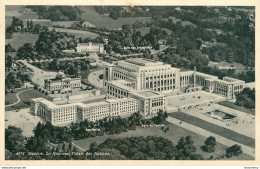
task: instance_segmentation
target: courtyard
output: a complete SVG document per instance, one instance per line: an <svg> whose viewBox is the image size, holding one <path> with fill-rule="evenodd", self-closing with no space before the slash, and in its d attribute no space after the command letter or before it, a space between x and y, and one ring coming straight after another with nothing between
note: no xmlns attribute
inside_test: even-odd
<svg viewBox="0 0 260 169"><path fill-rule="evenodd" d="M203 91L196 91L198 92L187 93L179 95L171 96L169 96L167 97L168 101L168 106L178 108L188 109L195 106L203 104L209 104L214 102L226 100L224 97Z"/></svg>

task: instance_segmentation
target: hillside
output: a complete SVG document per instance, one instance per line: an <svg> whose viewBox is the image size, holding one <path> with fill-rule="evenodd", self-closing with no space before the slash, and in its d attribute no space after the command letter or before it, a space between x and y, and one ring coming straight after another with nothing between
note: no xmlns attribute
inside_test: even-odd
<svg viewBox="0 0 260 169"><path fill-rule="evenodd" d="M122 27L122 25L127 24L131 25L137 21L137 20L140 21L146 22L150 20L152 18L150 17L134 17L132 18L128 17L124 18L120 18L116 20L114 20L108 16L103 16L99 14L94 10L93 6L78 6L79 9L83 12L81 16L85 21L89 22L97 27L102 28L113 29L117 29Z"/></svg>

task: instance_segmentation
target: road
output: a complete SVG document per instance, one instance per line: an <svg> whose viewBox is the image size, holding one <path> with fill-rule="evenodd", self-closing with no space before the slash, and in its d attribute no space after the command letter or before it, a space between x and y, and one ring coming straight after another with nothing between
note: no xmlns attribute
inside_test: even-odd
<svg viewBox="0 0 260 169"><path fill-rule="evenodd" d="M32 82L33 82L43 87L44 85L44 79L48 79L55 78L57 74L57 72L53 72L45 71L37 67L32 65L25 60L18 60L18 61L23 63L26 67L31 68L33 70L32 74L33 72L33 77L31 78Z"/></svg>
<svg viewBox="0 0 260 169"><path fill-rule="evenodd" d="M20 94L29 90L33 90L31 89L26 89L28 90L21 91L16 94L17 99L18 99L15 103L7 105L4 107L9 107L13 106L17 104L21 101L19 96Z"/></svg>
<svg viewBox="0 0 260 169"><path fill-rule="evenodd" d="M99 79L99 75L103 74L103 70L96 70L98 71L94 71L90 73L88 77L88 81L89 83L97 88L103 88L103 80L101 80Z"/></svg>
<svg viewBox="0 0 260 169"><path fill-rule="evenodd" d="M180 120L177 119L172 117L168 117L167 120L169 122L183 128L193 132L207 138L208 137L212 136L215 137L217 142L222 144L226 146L231 146L235 144L240 145L242 148L243 153L249 155L253 157L255 157L255 149L239 143L216 134L203 129L191 124L187 123L183 121L180 124Z"/></svg>

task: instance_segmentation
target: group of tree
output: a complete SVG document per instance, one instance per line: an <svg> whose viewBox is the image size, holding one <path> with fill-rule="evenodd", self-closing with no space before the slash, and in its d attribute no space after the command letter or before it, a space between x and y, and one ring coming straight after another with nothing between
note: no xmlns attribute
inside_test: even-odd
<svg viewBox="0 0 260 169"><path fill-rule="evenodd" d="M25 43L23 46L18 49L16 59L29 59L31 60L53 58L59 58L64 57L61 52L61 50L68 49L74 49L76 46L77 40L76 42L75 36L67 34L68 33L58 32L54 31L56 30L49 31L49 30L45 28L40 31L39 37L35 44L35 45L29 43Z"/></svg>
<svg viewBox="0 0 260 169"><path fill-rule="evenodd" d="M41 159L50 160L64 160L77 159L77 157L72 153L78 152L77 147L73 146L71 141L61 143L53 144L50 143L47 137L42 138L43 134L42 135L38 133L37 132L37 136L32 137L28 139L22 135L22 131L21 129L14 126L7 126L9 127L5 129L5 159L8 160L43 160ZM30 155L30 153L35 153L34 155ZM61 155L57 155L57 153L61 153ZM62 153L67 153L63 155L62 154Z"/></svg>
<svg viewBox="0 0 260 169"><path fill-rule="evenodd" d="M14 17L13 18L12 22L10 26L6 27L6 35L5 33L6 39L11 39L14 32L18 32L22 31L23 33L24 29L24 24L22 20L18 18Z"/></svg>
<svg viewBox="0 0 260 169"><path fill-rule="evenodd" d="M13 34L13 33L18 32L22 32L20 33L27 32L33 33L35 34L39 34L40 31L45 28L46 30L46 28L44 25L43 27L39 24L34 25L33 21L32 19L28 19L26 22L26 26L24 25L23 20L19 19L20 18L13 17L13 19L11 25L6 28L6 39L11 39Z"/></svg>
<svg viewBox="0 0 260 169"><path fill-rule="evenodd" d="M108 43L105 47L106 51L109 53L112 51L122 54L128 54L129 51L122 49L125 47L143 47L150 46L157 50L159 49L159 46L158 41L161 39L166 39L168 36L167 32L158 27L151 27L149 32L143 36L140 31L136 31L138 30L132 28L132 26L128 25L122 25L122 30L118 31L114 31L108 35L109 42Z"/></svg>
<svg viewBox="0 0 260 169"><path fill-rule="evenodd" d="M6 45L5 46L5 53L14 52L16 52L16 50L12 47L10 43Z"/></svg>
<svg viewBox="0 0 260 169"><path fill-rule="evenodd" d="M66 74L77 77L79 76L81 71L85 71L89 70L89 60L85 59L76 60L64 61L60 61L56 58L49 62L43 62L33 63L33 65L45 70L49 70L58 72L62 70Z"/></svg>
<svg viewBox="0 0 260 169"><path fill-rule="evenodd" d="M21 80L17 79L16 74L13 72L9 72L6 76L5 81L5 85L7 90L8 90L16 88L20 88L22 85Z"/></svg>
<svg viewBox="0 0 260 169"><path fill-rule="evenodd" d="M180 51L181 53L181 49L178 53L175 48L169 48L165 50L163 54L159 54L158 57L160 59L164 62L170 64L175 67L191 69L193 69L195 65L197 69L197 70L201 71L202 70L208 65L209 61L207 57L200 52L201 51L197 49L193 49L183 50L183 54L179 54Z"/></svg>
<svg viewBox="0 0 260 169"><path fill-rule="evenodd" d="M78 7L74 6L25 6L28 8L32 9L32 11L37 12L39 19L49 19L52 21L66 21L79 20L82 12Z"/></svg>
<svg viewBox="0 0 260 169"><path fill-rule="evenodd" d="M10 70L12 66L13 60L11 56L7 54L5 54L5 68L8 70Z"/></svg>
<svg viewBox="0 0 260 169"><path fill-rule="evenodd" d="M149 12L146 11L144 7L133 7L125 6L127 7L119 6L94 6L94 10L98 13L102 15L108 14L109 17L115 20L119 19L117 18L134 17L144 17L149 15Z"/></svg>
<svg viewBox="0 0 260 169"><path fill-rule="evenodd" d="M242 92L240 93L236 93L236 100L235 104L241 106L243 106L247 108L254 109L255 107L255 88L252 89L248 88L244 88Z"/></svg>
<svg viewBox="0 0 260 169"><path fill-rule="evenodd" d="M216 141L215 137L211 136L209 137L205 140L204 144L201 148L203 151L211 153L211 152L215 152Z"/></svg>
<svg viewBox="0 0 260 169"><path fill-rule="evenodd" d="M92 155L86 157L89 159L96 160L156 160L173 160L171 159L178 160L203 160L203 158L200 154L196 154L196 148L193 141L191 136L183 137L179 140L177 145L174 146L173 142L165 138L161 137L153 136L149 136L145 137L141 136L142 137L136 137L113 139L110 138L98 145L94 141L90 146L88 152L92 152ZM109 152L109 156L104 156L94 155L100 152Z"/></svg>
<svg viewBox="0 0 260 169"><path fill-rule="evenodd" d="M241 146L236 144L235 145L231 145L233 146L227 148L226 151L226 156L227 158L231 158L233 156L238 156L242 154L243 153L242 150Z"/></svg>

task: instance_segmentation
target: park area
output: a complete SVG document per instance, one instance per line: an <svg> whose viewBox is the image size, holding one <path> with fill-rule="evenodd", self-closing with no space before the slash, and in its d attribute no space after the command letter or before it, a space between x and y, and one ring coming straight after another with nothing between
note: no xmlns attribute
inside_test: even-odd
<svg viewBox="0 0 260 169"><path fill-rule="evenodd" d="M223 97L203 91L200 91L196 92L189 93L173 96L169 96L167 97L168 101L168 106L179 108L179 107L183 108L184 107L200 105L204 103L208 103L224 99Z"/></svg>
<svg viewBox="0 0 260 169"><path fill-rule="evenodd" d="M134 131L135 130L130 130L126 132L118 134L119 135L109 135L105 134L104 136L98 136L93 138L89 138L80 140L74 140L73 142L78 146L84 149L84 150L88 150L91 143L95 141L98 145L99 144L103 142L107 139L110 138L114 139L118 138L133 137L137 137L141 136L146 137L150 135L151 136L163 137L168 139L170 140L176 145L178 144L178 140L182 137L191 136L197 149L196 153L200 154L205 158L209 158L213 154L214 158L219 157L224 154L225 154L225 150L227 147L221 144L217 143L216 150L216 151L212 153L208 153L201 150L200 147L203 145L206 138L195 133L170 123L166 126L170 128L170 130L166 132L161 131L161 127L151 127L143 128L139 127ZM253 160L253 157L243 154L237 157L233 157L228 159L226 158L223 160Z"/></svg>

